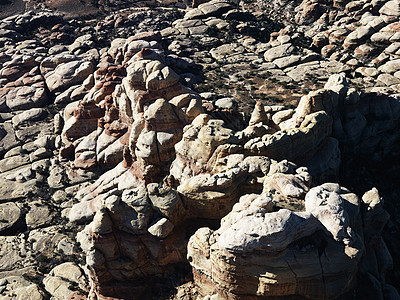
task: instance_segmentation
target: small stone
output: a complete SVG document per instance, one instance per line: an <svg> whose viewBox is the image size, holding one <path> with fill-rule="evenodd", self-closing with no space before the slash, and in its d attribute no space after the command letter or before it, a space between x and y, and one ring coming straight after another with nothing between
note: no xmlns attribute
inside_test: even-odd
<svg viewBox="0 0 400 300"><path fill-rule="evenodd" d="M237 103L232 99L234 98L220 98L222 99L218 99L215 103L216 106L222 109L231 109L236 107L237 105Z"/></svg>
<svg viewBox="0 0 400 300"><path fill-rule="evenodd" d="M400 5L399 1L396 0L392 0L385 3L385 4L379 11L380 14L393 17L399 17L400 15Z"/></svg>
<svg viewBox="0 0 400 300"><path fill-rule="evenodd" d="M32 163L32 170L36 172L41 173L41 174L46 173L50 165L50 160L48 159L42 159L44 160L39 160Z"/></svg>
<svg viewBox="0 0 400 300"><path fill-rule="evenodd" d="M26 216L26 222L29 229L33 229L41 227L45 225L49 225L55 215L55 213L50 210L50 207L40 202L37 201L35 202L30 203L30 209Z"/></svg>
<svg viewBox="0 0 400 300"><path fill-rule="evenodd" d="M383 83L387 86L391 86L393 85L400 84L400 79L397 78L392 75L388 74L380 74L377 79L377 81L379 81Z"/></svg>
<svg viewBox="0 0 400 300"><path fill-rule="evenodd" d="M373 77L374 77L378 76L379 72L378 69L371 67L360 67L356 69L356 72L364 76Z"/></svg>
<svg viewBox="0 0 400 300"><path fill-rule="evenodd" d="M398 52L400 48L400 42L393 42L395 43L390 43L392 44L388 46L384 51L386 53L390 55L391 54L396 54L396 55L400 54L399 52L398 54Z"/></svg>
<svg viewBox="0 0 400 300"><path fill-rule="evenodd" d="M393 33L391 32L377 32L372 35L370 39L371 39L371 41L378 44L379 43L387 43L393 35Z"/></svg>
<svg viewBox="0 0 400 300"><path fill-rule="evenodd" d="M321 55L324 57L329 57L336 51L337 47L336 45L330 44L328 45L327 45L323 47L322 47L321 51Z"/></svg>
<svg viewBox="0 0 400 300"><path fill-rule="evenodd" d="M258 101L256 104L251 116L251 118L249 122L249 126L251 126L261 122L265 125L268 125L269 121L269 119L267 115L263 105L261 101Z"/></svg>
<svg viewBox="0 0 400 300"><path fill-rule="evenodd" d="M400 32L396 32L392 37L390 37L389 41L393 43L396 42L400 42Z"/></svg>
<svg viewBox="0 0 400 300"><path fill-rule="evenodd" d="M278 125L282 122L290 118L294 114L294 110L293 109L290 109L286 110L280 111L276 113L272 116L272 118L273 122Z"/></svg>
<svg viewBox="0 0 400 300"><path fill-rule="evenodd" d="M46 135L35 140L34 143L38 148L41 148L54 149L54 136Z"/></svg>
<svg viewBox="0 0 400 300"><path fill-rule="evenodd" d="M54 298L66 300L69 299L69 295L75 292L71 288L71 282L75 283L81 288L85 289L85 278L83 273L81 269L72 262L67 262L53 268L47 276L43 279L43 283L45 288Z"/></svg>
<svg viewBox="0 0 400 300"><path fill-rule="evenodd" d="M285 44L270 49L268 50L264 53L264 57L267 62L270 62L278 58L279 58L290 55L290 54L294 52L295 49L294 48L291 44Z"/></svg>
<svg viewBox="0 0 400 300"><path fill-rule="evenodd" d="M62 114L57 113L54 117L54 133L56 134L60 134L62 131L62 129L64 121L61 115Z"/></svg>
<svg viewBox="0 0 400 300"><path fill-rule="evenodd" d="M277 39L281 44L285 44L290 42L291 41L291 37L288 35L281 35L277 37Z"/></svg>
<svg viewBox="0 0 400 300"><path fill-rule="evenodd" d="M68 238L64 238L58 243L57 248L60 252L61 250L63 254L70 255L74 254L75 250L74 242L70 239Z"/></svg>
<svg viewBox="0 0 400 300"><path fill-rule="evenodd" d="M31 162L35 162L35 161L51 157L53 153L49 150L45 148L39 148L29 155L30 159Z"/></svg>
<svg viewBox="0 0 400 300"><path fill-rule="evenodd" d="M279 58L274 60L273 63L277 65L279 68L284 69L288 67L292 66L296 64L301 61L301 56L299 55L289 55L291 56Z"/></svg>
<svg viewBox="0 0 400 300"><path fill-rule="evenodd" d="M83 82L93 71L94 68L91 62L87 61L69 61L71 62L62 63L56 67L54 71L50 73L46 76L46 83L48 87L51 92L55 92L64 90L75 84Z"/></svg>
<svg viewBox="0 0 400 300"><path fill-rule="evenodd" d="M31 282L27 280L22 276L10 276L4 279L6 283L0 288L1 292L2 298L7 299L29 299L42 300L46 299L44 293L38 285Z"/></svg>
<svg viewBox="0 0 400 300"><path fill-rule="evenodd" d="M16 126L17 126L24 122L33 121L41 119L47 115L45 114L47 114L45 110L41 108L32 108L12 118L13 125Z"/></svg>
<svg viewBox="0 0 400 300"><path fill-rule="evenodd" d="M357 59L353 58L346 62L347 65L353 68L359 65L359 61Z"/></svg>
<svg viewBox="0 0 400 300"><path fill-rule="evenodd" d="M25 165L29 163L30 162L29 157L28 155L21 155L17 156L14 156L0 160L0 172L5 172Z"/></svg>
<svg viewBox="0 0 400 300"><path fill-rule="evenodd" d="M16 233L9 230L15 230L18 228L14 228L19 224L17 224L21 216L21 210L15 203L9 202L5 203L1 203L0 206L0 234L4 235L7 234L14 234Z"/></svg>
<svg viewBox="0 0 400 300"><path fill-rule="evenodd" d="M52 195L52 199L57 203L59 203L63 202L68 199L68 197L67 193L63 190L58 190Z"/></svg>
<svg viewBox="0 0 400 300"><path fill-rule="evenodd" d="M153 234L152 235L162 239L167 237L172 231L174 227L174 226L168 219L164 218L162 218L148 228L149 233Z"/></svg>
<svg viewBox="0 0 400 300"><path fill-rule="evenodd" d="M378 70L385 73L392 74L400 70L400 59L395 59L387 62L378 68Z"/></svg>
<svg viewBox="0 0 400 300"><path fill-rule="evenodd" d="M60 188L64 187L65 173L64 169L63 168L59 166L54 166L56 167L52 167L50 171L50 174L47 180L50 187L53 188Z"/></svg>
<svg viewBox="0 0 400 300"><path fill-rule="evenodd" d="M24 152L29 152L27 153L35 151L38 147L33 143L35 142L28 142L30 143L26 143L22 145L22 148Z"/></svg>
<svg viewBox="0 0 400 300"><path fill-rule="evenodd" d="M22 147L20 146L13 148L6 153L5 152L4 158L12 157L13 156L20 155L22 152Z"/></svg>

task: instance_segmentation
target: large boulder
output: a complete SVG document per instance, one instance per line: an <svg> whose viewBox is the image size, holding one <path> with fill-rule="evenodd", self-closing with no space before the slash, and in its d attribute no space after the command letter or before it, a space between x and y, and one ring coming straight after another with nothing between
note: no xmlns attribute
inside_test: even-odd
<svg viewBox="0 0 400 300"><path fill-rule="evenodd" d="M219 298L239 299L245 296L284 296L297 295L313 299L332 298L342 294L353 286L359 263L364 252L364 245L360 235L362 231L360 227L359 200L354 194L336 184L327 184L310 190L306 196L306 211L295 212L287 209L272 211L272 199L267 193L256 196L247 195L242 197L229 214L222 219L220 228L215 231L202 227L190 238L188 246L188 259L193 269L195 283L199 286L201 294L205 296L218 294ZM329 201L341 201L338 209L333 209ZM340 236L340 232L345 232L352 236ZM338 218L344 221L340 223L332 221ZM329 213L323 212L330 208Z"/></svg>

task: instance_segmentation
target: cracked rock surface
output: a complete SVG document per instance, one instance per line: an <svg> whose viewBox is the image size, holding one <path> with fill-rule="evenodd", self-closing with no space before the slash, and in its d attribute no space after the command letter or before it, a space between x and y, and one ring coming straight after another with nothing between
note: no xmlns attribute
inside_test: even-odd
<svg viewBox="0 0 400 300"><path fill-rule="evenodd" d="M259 0L163 1L43 1L28 1L0 4L0 72L0 299L274 299L278 298L295 299L399 299L399 242L394 238L400 231L398 198L399 188L400 67L399 4L397 0L381 1L318 0L314 1Z"/></svg>

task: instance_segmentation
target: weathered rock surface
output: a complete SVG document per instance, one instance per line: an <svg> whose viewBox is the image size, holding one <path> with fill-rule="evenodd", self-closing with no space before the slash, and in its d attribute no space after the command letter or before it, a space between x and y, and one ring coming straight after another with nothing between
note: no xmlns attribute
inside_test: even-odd
<svg viewBox="0 0 400 300"><path fill-rule="evenodd" d="M305 240L311 244L309 252L303 253L304 259L318 262L318 250L322 244L327 245L327 258L310 269L317 270L314 275L308 274L302 283L294 274L306 269L306 265L289 266L284 272L293 272L273 281L286 287L273 292L269 280L258 284L256 290L241 283L234 289L226 283L225 279L195 277L195 281L207 281L211 287L220 285L223 297L235 297L241 294L278 296L295 294L315 298L339 296L352 288L364 249L358 198L347 190L331 184L324 185L310 190L311 177L306 168L299 168L286 161L279 163L270 159L280 160L287 158L313 166L317 176L336 177L340 163L340 152L335 137L345 145L349 145L353 139L367 138L366 134L354 134L353 118L339 118L339 113L347 103L359 102L360 96L355 90L349 89L343 76L338 75L331 78L325 89L310 93L302 98L297 109L283 117L284 111L266 107L261 109L271 112L273 125L269 126L258 105L253 117L254 124L239 132L226 128L224 121L211 119L205 114L200 114L183 130L182 141L175 140L176 159L171 165L170 174L165 183L177 186L175 194L181 205L170 207L174 201L160 211L149 208L148 199L154 204L161 195L151 196L156 185L148 184L146 188L139 184L148 183L126 168L126 155L123 163L106 173L89 189L80 192L81 202L70 210L70 220L78 222L94 216L93 222L80 234L79 239L88 257L87 262L91 270L91 279L101 284L93 289L99 297L110 295L110 286L119 282L139 278L135 270L144 260L148 265L138 268L147 276L152 276L160 266L175 264L185 256L185 250L177 245L185 242L178 238L181 227L186 218L220 219L229 212L242 195L252 192L263 192L279 211L275 213L266 211L266 218L271 217L271 224L281 224L280 234L271 233L275 243L268 239L269 232L250 217L231 217L243 220L237 224L227 225L227 233L220 234L221 256L237 251L251 252L270 247L271 252L289 251L288 257L283 258L282 266L288 266L289 257L298 256L295 244ZM168 111L171 104L161 99L144 108L144 125L131 129L129 149L136 143L132 166L137 173L141 165L160 166L163 162L160 150L157 157L152 156L152 142L158 133L176 122L165 112L163 120L152 116L153 111ZM128 188L140 188L132 194L141 199L140 212L133 206L135 218L129 216L127 202L119 196ZM133 255L115 245L129 241L137 253L154 252L153 246L161 256L153 257ZM122 274L118 263L115 267L104 266L104 260L120 262L123 257L128 257L133 265ZM247 274L233 281L243 282L255 276L252 271L239 268L239 274ZM87 141L90 150L91 140L99 133L95 132L82 140L79 145ZM205 285L198 284L205 295L216 292ZM142 108L136 106L136 110L125 114L133 117L141 113ZM206 270L199 262L200 274L213 274L211 270ZM328 145L336 145L328 155L323 149ZM134 180L128 180L128 185L115 178L128 178L133 176ZM337 268L330 268L328 262L337 259ZM147 241L143 245L135 242L138 237ZM393 119L383 131L390 132ZM322 284L318 288L310 283L316 280ZM178 247L178 251L171 254L171 247ZM357 121L362 130L367 125ZM304 208L307 212L293 212ZM208 266L203 257L198 259ZM210 250L211 245L201 246ZM369 125L377 119L371 118ZM141 131L138 136L131 133ZM340 276L342 281L335 281ZM243 224L254 224L248 227Z"/></svg>
<svg viewBox="0 0 400 300"><path fill-rule="evenodd" d="M0 204L0 218L1 222L0 227L0 233L3 235L11 234L17 231L18 231L18 225L23 227L23 225L17 223L20 221L21 215L21 211L20 209L15 203L11 202L6 202L8 203L4 203Z"/></svg>
<svg viewBox="0 0 400 300"><path fill-rule="evenodd" d="M2 295L5 299L11 299L15 298L24 299L36 299L40 300L45 299L45 294L41 288L38 285L28 281L22 276L10 276L1 279L1 283Z"/></svg>
<svg viewBox="0 0 400 300"><path fill-rule="evenodd" d="M50 295L56 299L83 299L90 288L89 297L129 299L166 298L164 291L185 281L181 265L192 264L193 276L189 300L201 297L227 299L262 297L303 297L317 299L339 297L396 299L398 284L398 245L390 237L399 233L396 186L399 147L400 73L398 66L400 46L398 1L223 1L193 1L191 10L181 10L189 3L169 1L163 5L179 8L149 7L143 2L128 3L112 0L98 4L108 15L98 18L65 19L56 13L37 9L54 3L27 2L25 7L37 10L3 19L0 23L0 232L0 291L5 298L43 299ZM361 198L335 183L342 179L359 196L376 185L389 201L385 204L375 188ZM374 168L380 161L385 171ZM174 297L185 297L180 289Z"/></svg>
<svg viewBox="0 0 400 300"><path fill-rule="evenodd" d="M71 295L77 287L73 286L76 285L80 288L85 288L85 283L84 274L80 268L72 263L68 262L57 266L51 270L47 277L43 281L46 291L51 294L54 298L59 299L73 299Z"/></svg>
<svg viewBox="0 0 400 300"><path fill-rule="evenodd" d="M362 217L360 213L360 203L357 196L336 184L329 183L311 189L305 197L305 211L295 212L286 209L272 210L272 199L268 193L257 196L247 195L242 197L229 214L222 219L220 228L215 231L202 227L190 238L188 246L188 259L193 268L195 281L203 295L217 295L221 298L236 299L250 294L260 296L287 296L295 294L314 299L331 298L343 293L350 287L365 249L363 240Z"/></svg>

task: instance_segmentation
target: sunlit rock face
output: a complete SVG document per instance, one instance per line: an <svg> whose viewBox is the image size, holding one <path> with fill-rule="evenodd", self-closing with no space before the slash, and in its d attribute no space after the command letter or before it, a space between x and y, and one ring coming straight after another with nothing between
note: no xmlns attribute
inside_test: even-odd
<svg viewBox="0 0 400 300"><path fill-rule="evenodd" d="M352 287L364 252L362 221L359 197L337 184L327 183L308 191L305 197L305 210L299 211L285 209L273 210L273 195L266 191L259 195L253 194L243 196L228 215L222 219L220 228L215 231L208 228L201 228L190 238L188 246L188 259L193 269L194 279L203 295L217 295L222 299L246 299L247 295L262 296L284 296L297 295L312 299L333 298L342 294Z"/></svg>
<svg viewBox="0 0 400 300"><path fill-rule="evenodd" d="M168 273L175 265L188 260L193 269L194 282L202 296L217 295L223 299L238 299L247 296L284 296L297 295L314 299L333 298L345 293L354 287L366 247L358 197L345 188L333 183L326 183L312 188L312 178L320 183L338 176L341 155L339 143L348 147L356 140L360 143L369 137L365 134L352 135L348 124L351 120L342 117L347 101L361 96L348 88L342 74L332 77L325 88L305 95L295 110L285 111L257 104L248 125L241 130L233 130L226 122L204 112L200 96L179 84L176 74L163 63L162 51L144 49L127 59L126 75L111 93L98 102L90 98L92 89L73 111L74 122L67 121L63 132L66 147L60 151L73 151L75 156L70 171L84 173L100 167L109 169L91 185L79 191L76 197L81 200L69 212L70 221L78 223L93 220L77 237L85 251L94 293L101 299L117 295L124 298L135 283L160 273ZM89 134L74 138L70 133L77 120L97 120L97 127ZM191 220L201 219L218 220L222 218L219 230L201 228L188 240L193 231L187 230ZM386 102L397 99L383 96ZM374 124L374 118L367 124Z"/></svg>
<svg viewBox="0 0 400 300"><path fill-rule="evenodd" d="M146 284L140 283L158 274L170 272L176 264L189 261L193 269L194 283L202 296L215 295L223 299L296 295L314 299L338 297L353 288L367 249L372 245L364 240L363 216L359 213L363 205L355 194L337 184L325 182L338 179L342 151L383 154L378 132L389 135L398 125L398 98L372 93L360 93L350 87L343 73L331 76L324 88L305 94L295 109L257 104L247 124L227 98L212 104L185 86L163 51L160 34L150 32L114 41L102 57L97 70L85 82L80 101L68 105L64 112L65 123L61 136L64 144L59 155L71 159L67 173L71 180L85 180L100 175L94 183L80 190L75 197L80 201L69 210L69 221L77 223L90 222L77 237L86 255L93 292L100 299L111 297L129 298L131 289L144 292ZM61 85L74 86L68 74L79 74L71 57L71 72L53 65L46 80L53 83L55 91ZM219 14L229 3L214 1L189 13L182 22L194 22L204 14ZM296 49L284 42L264 53L265 59L284 67L284 59ZM222 220L219 229L202 228L195 232L187 226L192 220ZM290 61L299 59L294 55Z"/></svg>
<svg viewBox="0 0 400 300"><path fill-rule="evenodd" d="M396 266L400 248L395 237L399 230L397 203L399 140L400 42L399 1L310 1L230 1L226 0L192 1L193 9L186 9L189 1L156 1L162 6L153 6L151 1L80 1L79 5L34 0L27 2L10 1L1 11L22 4L22 10L36 10L0 19L0 279L2 297L24 299L179 299L348 299L399 299L396 287L399 276ZM65 17L54 11L40 11L45 5L70 10L77 16L87 7L84 18Z"/></svg>
<svg viewBox="0 0 400 300"><path fill-rule="evenodd" d="M198 114L202 113L201 101L198 95L178 82L179 76L169 67L162 63L165 59L157 43L159 35L148 33L145 37L149 42L132 37L116 49L111 48L103 57L99 68L94 74L93 86L82 100L76 105L70 104L65 111L65 123L62 133L64 145L60 152L61 157L74 158L67 173L71 181L80 178L89 178L100 170L109 169L96 182L85 190L80 191L78 196L84 200L70 215L71 220L82 220L91 216L98 206L99 198L105 198L104 194L117 194L128 188L133 188L139 185L159 181L169 172L169 165L175 155L174 145L181 139L183 127L194 119ZM111 62L121 60L121 54L124 59L124 65L116 65ZM142 48L143 44L154 47L154 49Z"/></svg>

